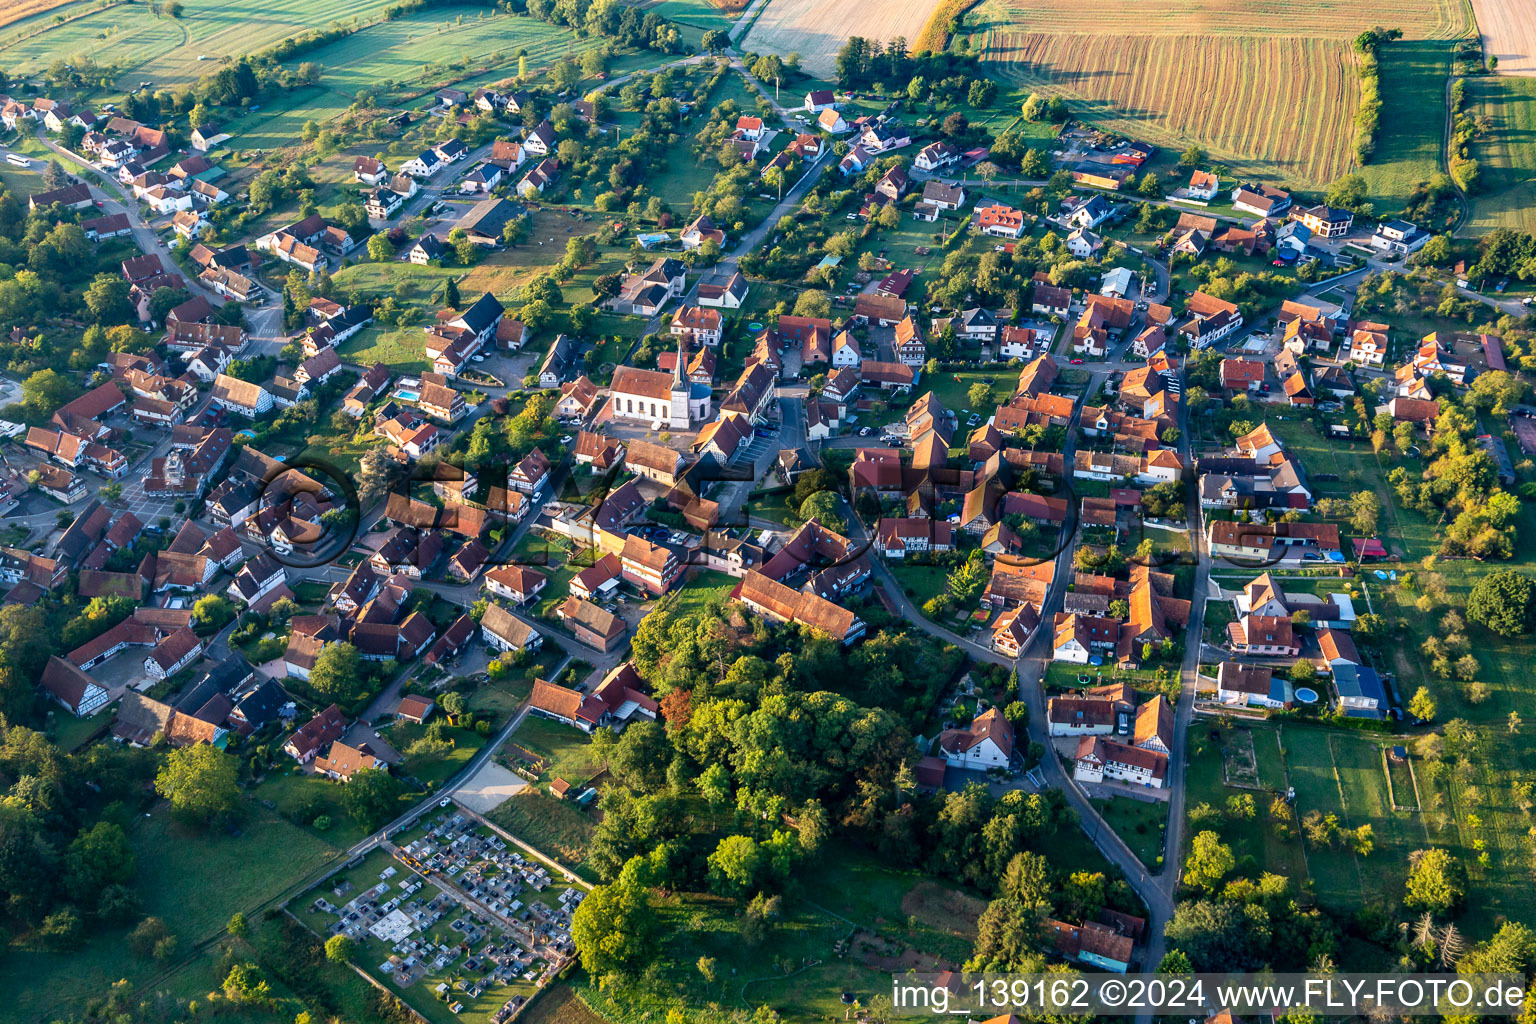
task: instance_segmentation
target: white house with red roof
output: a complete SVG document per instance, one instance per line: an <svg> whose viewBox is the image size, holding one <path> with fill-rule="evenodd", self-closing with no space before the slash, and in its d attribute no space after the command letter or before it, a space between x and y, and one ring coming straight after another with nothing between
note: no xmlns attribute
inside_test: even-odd
<svg viewBox="0 0 1536 1024"><path fill-rule="evenodd" d="M938 740L942 755L950 767L980 770L1007 767L1013 755L1015 738L1013 727L995 706L980 715L965 729L949 729L940 733Z"/></svg>

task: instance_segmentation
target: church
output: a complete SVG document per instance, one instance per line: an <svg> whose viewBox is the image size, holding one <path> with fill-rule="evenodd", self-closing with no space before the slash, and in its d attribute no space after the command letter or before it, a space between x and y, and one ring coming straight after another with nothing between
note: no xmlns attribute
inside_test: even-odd
<svg viewBox="0 0 1536 1024"><path fill-rule="evenodd" d="M611 419L648 424L654 429L689 430L692 424L705 422L711 417L712 391L709 385L690 381L685 374L686 358L686 340L680 340L677 368L673 374L621 365L615 370L609 389L609 415Z"/></svg>

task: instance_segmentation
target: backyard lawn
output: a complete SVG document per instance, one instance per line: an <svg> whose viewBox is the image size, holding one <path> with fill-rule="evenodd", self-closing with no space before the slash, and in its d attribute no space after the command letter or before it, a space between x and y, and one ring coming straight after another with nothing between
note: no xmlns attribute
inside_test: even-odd
<svg viewBox="0 0 1536 1024"><path fill-rule="evenodd" d="M410 756L397 770L397 774L408 775L423 783L429 790L437 788L462 769L487 742L487 738L472 730L450 727L443 735L453 743L452 749L443 754ZM404 754L411 744L425 735L426 726L403 722L399 722L388 730L387 740Z"/></svg>
<svg viewBox="0 0 1536 1024"><path fill-rule="evenodd" d="M706 569L694 569L683 587L672 594L668 601L668 608L679 616L703 613L712 601L724 601L739 581L728 574Z"/></svg>
<svg viewBox="0 0 1536 1024"><path fill-rule="evenodd" d="M604 768L604 761L597 753L589 737L578 729L537 715L529 715L510 738L510 742L545 760L544 769L539 773L541 785L546 786L556 778L562 778L576 786L592 778Z"/></svg>
<svg viewBox="0 0 1536 1024"><path fill-rule="evenodd" d="M336 351L345 361L366 366L381 362L397 371L418 373L431 369L425 357L423 337L419 328L389 328L371 325L345 341Z"/></svg>
<svg viewBox="0 0 1536 1024"><path fill-rule="evenodd" d="M930 599L947 593L947 580L950 571L947 567L898 563L890 566L891 573L912 602L920 608Z"/></svg>
<svg viewBox="0 0 1536 1024"><path fill-rule="evenodd" d="M922 389L931 391L941 404L959 417L959 427L952 441L956 446L964 445L971 430L976 429L968 422L972 413L978 417L978 423L984 423L991 417L996 407L1010 399L1017 384L1017 374L1005 370L943 372L923 378ZM968 394L969 388L979 383L990 386L990 398L973 409Z"/></svg>
<svg viewBox="0 0 1536 1024"><path fill-rule="evenodd" d="M1164 836L1168 815L1168 803L1156 800L1147 802L1124 796L1117 796L1110 799L1092 801L1102 818L1117 833L1150 873L1159 873L1164 852Z"/></svg>

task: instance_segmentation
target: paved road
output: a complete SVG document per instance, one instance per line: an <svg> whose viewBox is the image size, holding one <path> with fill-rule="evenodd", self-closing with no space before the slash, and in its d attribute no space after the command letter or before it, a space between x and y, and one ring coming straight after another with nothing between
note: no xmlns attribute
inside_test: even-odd
<svg viewBox="0 0 1536 1024"><path fill-rule="evenodd" d="M1048 784L1061 790L1078 815L1081 826L1108 860L1117 865L1148 907L1150 932L1159 935L1172 913L1171 885L1162 879L1172 877L1166 870L1162 878L1151 874L1114 830L1106 824L1051 749L1042 681L1049 654L1048 639L1052 630L1043 626L1036 629L1017 660L1007 658L989 646L961 636L928 620L913 604L882 560L871 554L875 572L902 617L925 632L960 647L973 659L1016 669L1019 677L1019 697L1030 709L1029 739L1041 742L1048 750L1038 769ZM1068 542L1056 556L1054 576L1041 611L1041 623L1048 623L1062 609L1075 546ZM1082 402L1078 403L1068 430L1063 455L1069 465L1074 457L1076 430ZM856 516L850 517L850 538L862 544L869 537L866 529ZM1085 394L1092 395L1108 372L1096 367Z"/></svg>
<svg viewBox="0 0 1536 1024"><path fill-rule="evenodd" d="M150 225L143 215L140 206L122 188L111 174L89 163L85 156L67 150L39 126L37 134L38 141L54 153L84 165L93 182L106 194L101 207L103 214L126 214L132 228L134 241L144 254L157 254L168 269L178 268L170 246ZM283 344L280 302L260 282L253 279L262 291L262 299L247 306L246 319L248 333L256 347L254 355L275 354ZM223 305L226 300L193 277L186 278L189 294L203 296L216 306Z"/></svg>

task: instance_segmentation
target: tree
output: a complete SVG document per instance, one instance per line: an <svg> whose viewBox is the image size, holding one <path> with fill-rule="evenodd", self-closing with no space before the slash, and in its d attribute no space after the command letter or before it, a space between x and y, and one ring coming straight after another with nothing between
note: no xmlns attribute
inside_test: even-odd
<svg viewBox="0 0 1536 1024"><path fill-rule="evenodd" d="M1464 866L1445 849L1436 848L1416 851L1410 855L1410 874L1406 884L1405 906L1440 915L1447 914L1459 905L1465 893L1466 875Z"/></svg>
<svg viewBox="0 0 1536 1024"><path fill-rule="evenodd" d="M1223 900L1200 899L1180 901L1165 931L1165 938L1171 947L1183 952L1195 971L1243 971L1253 969L1270 960L1270 924L1268 915L1262 906Z"/></svg>
<svg viewBox="0 0 1536 1024"><path fill-rule="evenodd" d="M390 259L394 252L394 247L385 233L380 232L371 236L367 243L367 252L370 259L376 262L380 262Z"/></svg>
<svg viewBox="0 0 1536 1024"><path fill-rule="evenodd" d="M807 289L797 298L793 315L825 319L831 316L831 302L826 292L813 289Z"/></svg>
<svg viewBox="0 0 1536 1024"><path fill-rule="evenodd" d="M128 301L129 285L120 275L103 273L95 276L83 295L86 306L97 323L120 323L128 319L129 313Z"/></svg>
<svg viewBox="0 0 1536 1024"><path fill-rule="evenodd" d="M1467 602L1467 617L1501 636L1515 636L1530 633L1536 611L1536 580L1515 570L1506 569L1494 572L1479 579L1472 589Z"/></svg>
<svg viewBox="0 0 1536 1024"><path fill-rule="evenodd" d="M171 751L156 776L155 788L160 795L169 799L174 810L190 819L208 822L232 813L239 799L236 759L208 744L196 744Z"/></svg>
<svg viewBox="0 0 1536 1024"><path fill-rule="evenodd" d="M1437 704L1431 691L1426 686L1419 686L1415 692L1409 702L1407 710L1414 718L1426 722L1432 721L1435 717L1437 712Z"/></svg>
<svg viewBox="0 0 1536 1024"><path fill-rule="evenodd" d="M325 955L330 962L338 964L345 964L351 961L355 950L355 942L346 935L338 934L328 938L324 945Z"/></svg>
<svg viewBox="0 0 1536 1024"><path fill-rule="evenodd" d="M115 823L102 821L79 833L70 846L65 857L65 887L74 900L83 905L93 904L108 885L125 885L131 882L136 870L135 854L123 829Z"/></svg>
<svg viewBox="0 0 1536 1024"><path fill-rule="evenodd" d="M655 916L647 901L646 889L642 882L643 865L638 858L626 864L615 882L595 888L585 897L572 916L571 935L585 970L597 978L629 976L653 960L655 952L652 937L656 928Z"/></svg>
<svg viewBox="0 0 1536 1024"><path fill-rule="evenodd" d="M662 725L653 721L636 722L624 730L608 757L609 768L621 782L638 790L653 791L661 786L671 752L671 748Z"/></svg>
<svg viewBox="0 0 1536 1024"><path fill-rule="evenodd" d="M1194 973L1189 957L1180 950L1171 950L1165 953L1158 966L1157 973L1166 974L1183 974Z"/></svg>
<svg viewBox="0 0 1536 1024"><path fill-rule="evenodd" d="M1180 166L1188 168L1197 166L1205 161L1206 157L1205 151L1197 145L1191 145L1181 154L1179 162Z"/></svg>
<svg viewBox="0 0 1536 1024"><path fill-rule="evenodd" d="M68 178L59 162L55 159L50 159L47 164L43 173L43 184L46 190L54 190L64 187L68 182Z"/></svg>
<svg viewBox="0 0 1536 1024"><path fill-rule="evenodd" d="M155 950L172 937L163 919L151 916L144 919L129 933L126 940L130 950L138 957L147 958L153 955Z"/></svg>
<svg viewBox="0 0 1536 1024"><path fill-rule="evenodd" d="M1326 205L1343 209L1358 213L1369 213L1373 207L1366 201L1369 191L1365 179L1360 174L1348 174L1337 179L1328 186L1323 198Z"/></svg>
<svg viewBox="0 0 1536 1024"><path fill-rule="evenodd" d="M751 890L762 863L762 852L757 842L748 835L730 835L720 840L715 850L707 859L711 886L718 894L726 896L740 896Z"/></svg>
<svg viewBox="0 0 1536 1024"><path fill-rule="evenodd" d="M360 457L358 479L359 503L364 510L383 498L388 487L392 470L391 460L383 447L376 447L368 450Z"/></svg>
<svg viewBox="0 0 1536 1024"><path fill-rule="evenodd" d="M339 703L348 702L357 696L360 683L360 659L356 647L344 642L326 644L318 656L310 674L310 686L320 697Z"/></svg>
<svg viewBox="0 0 1536 1024"><path fill-rule="evenodd" d="M231 917L226 926L226 933L233 937L242 938L248 934L248 927L246 919L242 913L237 911Z"/></svg>
<svg viewBox="0 0 1536 1024"><path fill-rule="evenodd" d="M1350 499L1350 529L1356 534L1363 537L1373 536L1377 531L1381 510L1380 502L1374 490L1366 489L1354 493Z"/></svg>
<svg viewBox="0 0 1536 1024"><path fill-rule="evenodd" d="M965 561L955 568L949 575L946 581L946 593L952 603L963 608L969 608L980 594L986 582L988 575L985 559L979 548L971 550Z"/></svg>
<svg viewBox="0 0 1536 1024"><path fill-rule="evenodd" d="M362 826L371 830L387 822L398 804L399 785L387 770L367 768L356 771L341 791L341 801L350 816Z"/></svg>
<svg viewBox="0 0 1536 1024"><path fill-rule="evenodd" d="M967 392L967 397L970 407L974 411L979 410L991 401L992 394L991 385L979 382L970 386Z"/></svg>
<svg viewBox="0 0 1536 1024"><path fill-rule="evenodd" d="M222 627L234 617L234 610L230 602L221 595L207 594L197 600L193 607L193 617L195 622L203 626Z"/></svg>
<svg viewBox="0 0 1536 1024"><path fill-rule="evenodd" d="M239 1005L268 1005L273 999L270 985L257 965L252 963L235 963L231 968L222 985L224 996L232 1003Z"/></svg>
<svg viewBox="0 0 1536 1024"><path fill-rule="evenodd" d="M41 417L51 413L59 407L76 397L78 390L71 382L52 369L42 369L31 374L22 382L22 404L36 416Z"/></svg>
<svg viewBox="0 0 1536 1024"><path fill-rule="evenodd" d="M720 763L712 763L700 774L697 784L701 795L710 806L715 809L725 805L731 794L731 781L729 771Z"/></svg>
<svg viewBox="0 0 1536 1024"><path fill-rule="evenodd" d="M1149 171L1143 177L1138 186L1138 193L1146 197L1160 197L1162 193L1162 187L1157 175Z"/></svg>
<svg viewBox="0 0 1536 1024"><path fill-rule="evenodd" d="M806 499L799 509L800 516L805 520L816 519L822 526L839 533L844 532L846 525L837 513L837 495L830 491L818 491Z"/></svg>
<svg viewBox="0 0 1536 1024"><path fill-rule="evenodd" d="M40 938L52 949L63 951L77 948L82 938L82 925L78 912L71 907L63 907L48 915L44 920L39 931Z"/></svg>
<svg viewBox="0 0 1536 1024"><path fill-rule="evenodd" d="M574 87L581 79L582 75L579 67L571 60L562 57L551 67L548 74L551 83L557 92L562 93Z"/></svg>
<svg viewBox="0 0 1536 1024"><path fill-rule="evenodd" d="M1213 891L1217 885L1236 866L1236 860L1229 846L1221 842L1219 834L1212 831L1203 831L1195 836L1185 868L1185 878L1190 884Z"/></svg>

